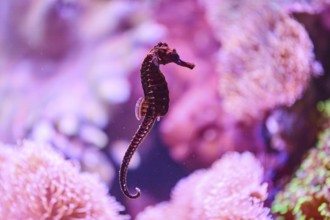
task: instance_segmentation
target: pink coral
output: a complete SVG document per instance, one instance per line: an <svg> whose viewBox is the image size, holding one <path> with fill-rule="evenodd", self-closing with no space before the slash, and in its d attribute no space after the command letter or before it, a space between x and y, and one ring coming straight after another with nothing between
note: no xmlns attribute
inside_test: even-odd
<svg viewBox="0 0 330 220"><path fill-rule="evenodd" d="M57 153L47 146L43 146L30 142L24 142L21 146L9 151L7 147L5 153L0 153L0 157L6 158L0 168L1 191L0 206L0 219L10 219L14 220L29 219L93 219L97 220L120 219L127 219L127 217L118 213L124 209L113 197L107 195L107 188L96 177L86 173L79 173L79 168L69 161L65 161L61 155ZM5 148L1 146L2 150Z"/></svg>
<svg viewBox="0 0 330 220"><path fill-rule="evenodd" d="M223 106L225 110L235 118L245 121L252 118L259 118L269 111L276 107L281 105L290 106L301 97L313 73L317 63L315 61L312 42L303 26L293 19L286 13L278 9L279 5L262 1L223 1L214 0L212 1L205 1L208 17L213 27L214 31L222 45L219 56L218 65L220 77L219 92L224 99Z"/></svg>
<svg viewBox="0 0 330 220"><path fill-rule="evenodd" d="M210 169L197 171L178 183L173 192L171 201L161 203L153 207L149 207L137 216L137 220L168 219L185 219L189 220L210 219L218 220L233 219L256 219L260 220L267 219L272 219L269 215L269 209L263 206L263 202L267 196L266 187L267 189L267 183L261 183L263 172L261 165L251 153L245 153L241 154L235 153L228 153L215 163Z"/></svg>

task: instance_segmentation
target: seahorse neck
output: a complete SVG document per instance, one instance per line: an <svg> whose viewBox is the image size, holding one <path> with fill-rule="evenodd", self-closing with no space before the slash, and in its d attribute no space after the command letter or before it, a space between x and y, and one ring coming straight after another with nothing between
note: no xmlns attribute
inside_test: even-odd
<svg viewBox="0 0 330 220"><path fill-rule="evenodd" d="M153 73L158 72L161 70L159 70L159 66L154 64L153 60L153 56L155 55L151 54L148 54L144 60L141 67L141 75L146 75L151 73L155 74Z"/></svg>

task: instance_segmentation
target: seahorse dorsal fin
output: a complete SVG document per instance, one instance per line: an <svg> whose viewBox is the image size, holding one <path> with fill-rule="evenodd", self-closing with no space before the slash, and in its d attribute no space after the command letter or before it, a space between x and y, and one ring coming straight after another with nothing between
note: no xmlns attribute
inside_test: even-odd
<svg viewBox="0 0 330 220"><path fill-rule="evenodd" d="M145 97L140 97L137 101L135 107L135 115L138 120L141 120L142 117L144 117L147 111L148 105L147 101L143 98Z"/></svg>

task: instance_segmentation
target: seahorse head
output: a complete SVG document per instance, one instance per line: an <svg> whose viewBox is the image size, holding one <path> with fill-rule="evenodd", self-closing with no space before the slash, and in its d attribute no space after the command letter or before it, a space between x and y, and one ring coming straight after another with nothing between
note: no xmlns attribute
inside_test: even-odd
<svg viewBox="0 0 330 220"><path fill-rule="evenodd" d="M194 64L187 62L181 60L180 57L175 49L170 48L167 43L159 42L152 50L157 56L158 57L158 61L159 63L164 65L172 62L185 67L192 69L194 68Z"/></svg>

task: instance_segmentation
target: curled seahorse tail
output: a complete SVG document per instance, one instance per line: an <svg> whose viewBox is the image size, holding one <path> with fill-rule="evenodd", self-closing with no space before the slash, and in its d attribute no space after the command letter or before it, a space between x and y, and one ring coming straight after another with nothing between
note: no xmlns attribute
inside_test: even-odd
<svg viewBox="0 0 330 220"><path fill-rule="evenodd" d="M128 190L127 182L126 180L128 169L129 164L132 157L133 157L134 153L139 145L141 144L143 140L150 131L152 127L156 120L156 116L150 116L146 115L142 123L137 131L133 137L131 142L124 156L119 172L119 180L121 189L124 194L128 197L132 199L134 199L138 198L141 194L141 193L140 189L136 187L136 192L135 194L131 194Z"/></svg>

